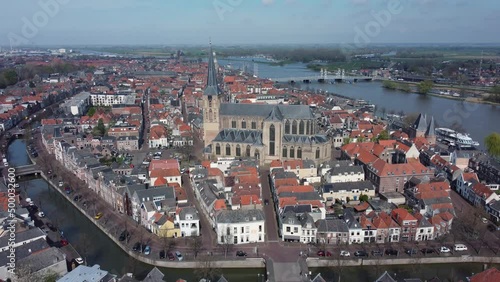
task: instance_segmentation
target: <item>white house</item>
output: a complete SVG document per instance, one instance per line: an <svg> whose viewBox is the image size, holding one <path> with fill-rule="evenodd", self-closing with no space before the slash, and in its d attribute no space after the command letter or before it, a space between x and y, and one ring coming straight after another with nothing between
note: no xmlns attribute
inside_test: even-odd
<svg viewBox="0 0 500 282"><path fill-rule="evenodd" d="M365 174L364 170L362 166L339 166L331 169L324 175L325 182L330 183L337 183L350 182L365 181Z"/></svg>
<svg viewBox="0 0 500 282"><path fill-rule="evenodd" d="M282 221L282 233L281 231L283 241L298 241L302 243L316 243L317 229L314 220L309 213L304 213L300 215L295 214L293 211L288 211L285 215Z"/></svg>
<svg viewBox="0 0 500 282"><path fill-rule="evenodd" d="M348 211L344 213L344 218L348 227L349 231L349 244L359 244L364 242L364 233L362 227L359 222L355 219L353 214Z"/></svg>
<svg viewBox="0 0 500 282"><path fill-rule="evenodd" d="M243 244L261 242L265 241L265 217L263 211L258 209L252 210L246 210L241 209L237 210L222 210L216 214L215 219L217 238L218 244Z"/></svg>
<svg viewBox="0 0 500 282"><path fill-rule="evenodd" d="M193 207L185 207L181 209L176 213L176 223L179 225L182 237L199 236L200 234L200 230L199 215L197 210Z"/></svg>

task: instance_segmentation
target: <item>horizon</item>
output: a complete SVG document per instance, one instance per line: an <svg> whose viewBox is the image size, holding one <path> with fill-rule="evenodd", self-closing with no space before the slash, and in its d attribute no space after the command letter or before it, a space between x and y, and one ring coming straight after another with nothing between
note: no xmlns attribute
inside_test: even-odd
<svg viewBox="0 0 500 282"><path fill-rule="evenodd" d="M93 0L83 2L74 0L38 0L35 5L26 5L20 1L12 1L2 5L6 13L0 22L0 46L10 47L58 46L207 46L210 36L215 46L248 45L332 45L336 44L360 46L398 44L410 45L463 44L479 45L484 44L500 45L500 40L491 35L496 33L495 27L500 25L500 19L496 16L500 10L500 2L489 0L474 2L470 0L448 1L428 0L346 0L341 2L332 0L311 0L307 2L298 0L264 0L254 1L232 0L189 1L133 0L110 0L105 2Z"/></svg>

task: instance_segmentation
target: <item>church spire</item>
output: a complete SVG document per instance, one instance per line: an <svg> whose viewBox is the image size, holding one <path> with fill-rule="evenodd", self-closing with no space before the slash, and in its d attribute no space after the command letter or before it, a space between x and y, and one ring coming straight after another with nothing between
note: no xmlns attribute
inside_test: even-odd
<svg viewBox="0 0 500 282"><path fill-rule="evenodd" d="M215 66L214 58L213 53L211 41L211 39L209 39L209 53L208 66L207 83L206 87L204 91L204 95L211 96L217 96L221 94L217 81L217 70Z"/></svg>

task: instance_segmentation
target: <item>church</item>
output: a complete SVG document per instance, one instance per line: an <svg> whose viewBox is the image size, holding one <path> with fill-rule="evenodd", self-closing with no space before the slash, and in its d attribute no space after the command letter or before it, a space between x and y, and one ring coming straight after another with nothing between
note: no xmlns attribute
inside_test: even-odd
<svg viewBox="0 0 500 282"><path fill-rule="evenodd" d="M206 147L204 151L207 158L232 157L252 157L258 160L261 165L277 159L285 160L290 159L305 159L314 160L317 164L331 159L332 153L332 142L326 135L318 134L319 129L313 112L308 105L284 105L223 103L223 94L217 81L217 74L212 49L210 48L207 84L202 97L203 121L203 138Z"/></svg>

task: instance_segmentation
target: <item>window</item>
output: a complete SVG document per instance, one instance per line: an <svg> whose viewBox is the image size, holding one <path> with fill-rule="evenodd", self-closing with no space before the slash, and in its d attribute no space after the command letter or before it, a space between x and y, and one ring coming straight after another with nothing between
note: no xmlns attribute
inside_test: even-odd
<svg viewBox="0 0 500 282"><path fill-rule="evenodd" d="M246 157L250 157L251 153L250 152L251 148L250 145L247 145L246 150Z"/></svg>
<svg viewBox="0 0 500 282"><path fill-rule="evenodd" d="M320 158L320 149L319 146L316 150L316 157L315 155L316 159L318 159Z"/></svg>
<svg viewBox="0 0 500 282"><path fill-rule="evenodd" d="M290 148L290 155L289 153L290 158L295 158L295 153L294 148L292 145Z"/></svg>
<svg viewBox="0 0 500 282"><path fill-rule="evenodd" d="M237 157L241 156L241 149L239 143L236 147L236 155Z"/></svg>
<svg viewBox="0 0 500 282"><path fill-rule="evenodd" d="M286 146L284 146L282 150L282 157L286 158L287 156L287 150L288 150Z"/></svg>
<svg viewBox="0 0 500 282"><path fill-rule="evenodd" d="M306 124L306 135L310 135L311 134L310 131L310 121L307 121Z"/></svg>
<svg viewBox="0 0 500 282"><path fill-rule="evenodd" d="M221 154L221 150L220 145L218 142L216 145L215 153L216 155L220 155Z"/></svg>
<svg viewBox="0 0 500 282"><path fill-rule="evenodd" d="M269 128L269 154L270 156L274 156L275 154L275 127L273 123Z"/></svg>
<svg viewBox="0 0 500 282"><path fill-rule="evenodd" d="M251 123L251 129L256 129L256 123L257 122L253 121Z"/></svg>
<svg viewBox="0 0 500 282"><path fill-rule="evenodd" d="M298 227L294 227L294 232L297 233L298 233Z"/></svg>
<svg viewBox="0 0 500 282"><path fill-rule="evenodd" d="M246 122L244 119L241 124L241 128L244 129L246 129Z"/></svg>
<svg viewBox="0 0 500 282"><path fill-rule="evenodd" d="M259 225L259 232L262 232L262 225Z"/></svg>
<svg viewBox="0 0 500 282"><path fill-rule="evenodd" d="M290 134L290 121L288 120L286 120L285 125L285 134Z"/></svg>
<svg viewBox="0 0 500 282"><path fill-rule="evenodd" d="M304 122L302 119L299 124L299 134L302 134L300 135L304 134Z"/></svg>
<svg viewBox="0 0 500 282"><path fill-rule="evenodd" d="M294 120L292 123L292 134L297 134L297 122Z"/></svg>
<svg viewBox="0 0 500 282"><path fill-rule="evenodd" d="M230 156L231 154L231 148L229 144L226 144L226 155Z"/></svg>
<svg viewBox="0 0 500 282"><path fill-rule="evenodd" d="M297 158L300 158L298 159L302 158L302 151L301 147L298 147L297 152Z"/></svg>
<svg viewBox="0 0 500 282"><path fill-rule="evenodd" d="M234 227L233 232L234 230L233 234L237 234L237 227Z"/></svg>
<svg viewBox="0 0 500 282"><path fill-rule="evenodd" d="M237 126L237 125L236 121L233 120L231 124L233 124L231 126L232 128L236 128Z"/></svg>
<svg viewBox="0 0 500 282"><path fill-rule="evenodd" d="M234 244L238 244L238 237L236 236L233 237L233 242Z"/></svg>
<svg viewBox="0 0 500 282"><path fill-rule="evenodd" d="M286 232L290 232L290 228L291 229L288 225L286 228Z"/></svg>
<svg viewBox="0 0 500 282"><path fill-rule="evenodd" d="M246 233L244 231L244 227L241 227L241 233Z"/></svg>

